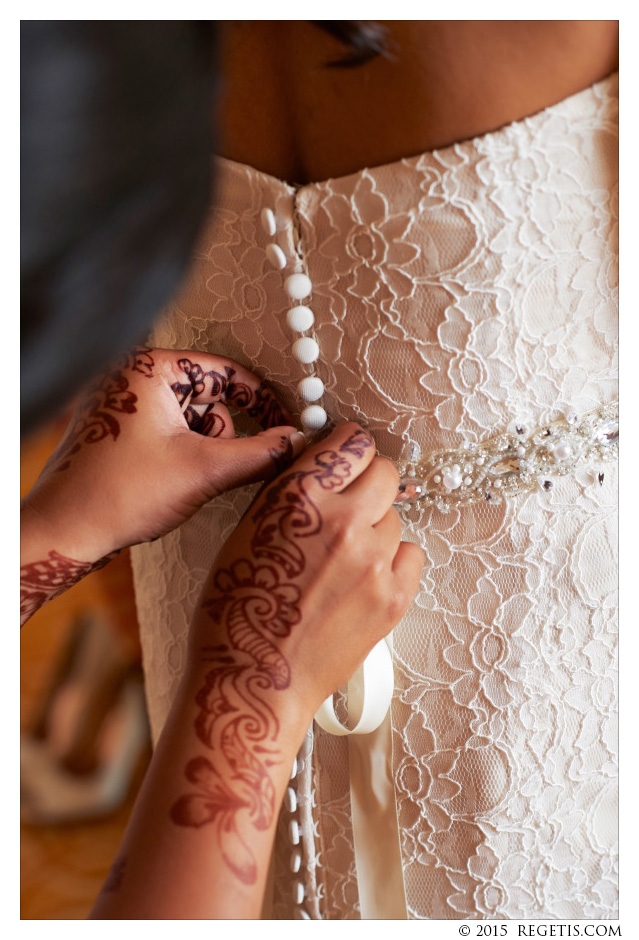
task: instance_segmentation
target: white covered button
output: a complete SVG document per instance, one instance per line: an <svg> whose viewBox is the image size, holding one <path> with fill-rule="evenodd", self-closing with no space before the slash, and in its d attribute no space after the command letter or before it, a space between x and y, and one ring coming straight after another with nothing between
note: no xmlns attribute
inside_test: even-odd
<svg viewBox="0 0 639 940"><path fill-rule="evenodd" d="M303 300L312 292L312 284L309 277L302 273L294 273L287 278L284 285L284 289L290 298L296 300Z"/></svg>
<svg viewBox="0 0 639 940"><path fill-rule="evenodd" d="M301 412L300 419L303 425L310 430L317 430L323 427L327 421L327 414L323 407L316 405L310 405Z"/></svg>
<svg viewBox="0 0 639 940"><path fill-rule="evenodd" d="M265 208L261 210L260 218L261 224L264 231L270 238L276 233L276 223L273 211L269 208Z"/></svg>
<svg viewBox="0 0 639 940"><path fill-rule="evenodd" d="M298 761L296 757L293 762L290 778L291 779L292 779L297 775L298 771Z"/></svg>
<svg viewBox="0 0 639 940"><path fill-rule="evenodd" d="M302 904L304 900L304 885L300 882L295 882L293 886L293 891L294 903L298 905Z"/></svg>
<svg viewBox="0 0 639 940"><path fill-rule="evenodd" d="M300 835L299 826L297 821L293 819L289 824L289 837L292 844L295 845L299 844L300 839Z"/></svg>
<svg viewBox="0 0 639 940"><path fill-rule="evenodd" d="M288 787L286 793L285 800L288 811L292 813L296 811L297 807L297 796L295 791L292 787Z"/></svg>
<svg viewBox="0 0 639 940"><path fill-rule="evenodd" d="M283 251L278 245L272 243L267 245L265 250L268 259L274 268L281 270L286 266L286 257Z"/></svg>
<svg viewBox="0 0 639 940"><path fill-rule="evenodd" d="M290 868L293 873L297 873L301 868L302 856L300 851L296 849L292 852L290 860Z"/></svg>
<svg viewBox="0 0 639 940"><path fill-rule="evenodd" d="M296 908L295 913L295 919L312 919L310 915L302 908Z"/></svg>
<svg viewBox="0 0 639 940"><path fill-rule="evenodd" d="M325 389L323 381L318 376L307 376L298 383L297 389L300 396L304 401L313 402L318 400L323 394Z"/></svg>
<svg viewBox="0 0 639 940"><path fill-rule="evenodd" d="M290 309L287 314L287 322L290 329L296 332L303 332L311 328L314 322L314 315L311 309L306 306L299 305Z"/></svg>
<svg viewBox="0 0 639 940"><path fill-rule="evenodd" d="M312 337L301 337L292 344L292 356L299 362L305 364L309 364L317 360L319 356L319 345Z"/></svg>

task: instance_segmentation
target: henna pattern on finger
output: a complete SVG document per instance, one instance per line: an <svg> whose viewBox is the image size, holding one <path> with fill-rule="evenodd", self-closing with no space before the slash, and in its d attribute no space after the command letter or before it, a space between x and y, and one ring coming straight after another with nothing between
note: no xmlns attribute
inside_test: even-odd
<svg viewBox="0 0 639 940"><path fill-rule="evenodd" d="M21 624L25 622L46 602L62 593L90 573L104 567L118 552L113 552L94 562L81 562L51 550L46 559L21 566L20 573L20 602Z"/></svg>
<svg viewBox="0 0 639 940"><path fill-rule="evenodd" d="M186 375L188 382L174 382L171 387L181 407L188 400L184 414L190 429L209 436L219 436L226 426L220 415L213 412L212 424L204 422L193 406L203 394L210 398L222 399L225 403L246 412L249 416L257 420L264 429L287 424L287 419L277 399L267 383L262 382L255 390L245 383L233 380L237 370L225 365L223 373L214 370L204 371L201 365L186 358L181 358L178 362L178 366Z"/></svg>
<svg viewBox="0 0 639 940"><path fill-rule="evenodd" d="M274 465L276 475L283 473L290 466L294 459L294 452L292 443L290 437L286 436L281 436L278 446L270 449L268 454Z"/></svg>
<svg viewBox="0 0 639 940"><path fill-rule="evenodd" d="M245 411L249 416L257 420L264 430L274 427L289 424L287 417L274 394L266 382L262 382L255 390L243 383L231 381L226 392L226 402Z"/></svg>
<svg viewBox="0 0 639 940"><path fill-rule="evenodd" d="M199 708L194 727L198 739L206 746L210 756L196 756L187 763L184 774L191 788L171 806L170 816L177 825L198 828L213 824L223 858L236 877L247 885L257 880L257 864L251 848L251 830L265 831L273 824L277 807L270 769L283 760L277 745L280 724L269 703L273 692L287 690L291 681L290 665L279 645L301 622L301 592L294 582L306 570L306 556L297 541L320 533L323 519L313 499L313 485L330 491L350 477L353 465L345 455L361 460L374 441L364 432L357 431L336 450L327 450L316 455L313 469L291 471L266 490L252 518L256 525L248 555L215 572L212 595L203 605L223 642L202 648L205 661L211 664L195 700Z"/></svg>
<svg viewBox="0 0 639 940"><path fill-rule="evenodd" d="M129 389L129 381L125 373L135 371L149 378L153 377L154 360L149 347L134 347L115 365L113 369L90 388L69 432L46 466L56 472L65 471L69 466L72 458L84 444L93 444L110 437L114 441L118 438L120 431L119 414L136 414L137 395Z"/></svg>
<svg viewBox="0 0 639 940"><path fill-rule="evenodd" d="M215 403L209 403L201 414L197 409L197 399L205 393L209 397L221 398L225 395L230 379L236 370L225 365L223 374L213 370L205 372L201 365L183 357L178 362L178 366L185 374L189 381L172 383L171 387L181 407L188 402L183 410L185 420L192 431L210 437L219 437L227 426L223 416L215 411Z"/></svg>

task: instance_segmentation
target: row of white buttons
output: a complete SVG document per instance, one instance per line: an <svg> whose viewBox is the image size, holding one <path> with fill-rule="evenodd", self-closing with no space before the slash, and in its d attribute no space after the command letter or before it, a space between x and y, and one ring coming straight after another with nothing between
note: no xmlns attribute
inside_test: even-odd
<svg viewBox="0 0 639 940"><path fill-rule="evenodd" d="M297 333L306 333L314 325L314 315L310 307L300 303L312 293L312 283L306 274L298 272L287 277L283 286L290 299L297 302L287 313L287 322L290 329ZM317 361L320 351L317 341L309 336L301 336L292 344L292 355L300 364L309 365ZM297 389L302 400L308 403L318 402L324 392L324 384L318 376L312 375L300 380ZM300 416L302 424L309 430L318 430L326 424L328 414L320 404L307 404ZM277 244L269 243L265 249L268 260L276 270L283 270L287 264L285 254ZM263 230L270 238L276 234L276 222L274 212L269 208L263 208L260 217Z"/></svg>
<svg viewBox="0 0 639 940"><path fill-rule="evenodd" d="M312 310L301 302L312 293L312 284L308 276L302 273L295 273L286 278L284 288L289 298L297 303L287 312L287 324L293 332L303 334L312 328L315 318ZM319 358L319 345L311 336L301 336L292 345L292 356L302 364L311 364ZM305 402L314 402L321 398L324 392L324 383L317 375L304 377L298 384L298 393ZM293 847L290 859L290 870L295 874L300 872L302 864L302 853L299 847L301 835L299 821L293 817L289 823L289 837ZM310 404L302 411L301 420L304 426L311 430L322 428L327 420L326 411L319 405ZM296 907L295 919L312 919L307 911L302 908L305 896L304 883L298 880L293 882L293 896ZM274 268L282 271L286 266L286 258L281 248L273 242L266 246L266 256ZM273 211L269 208L264 208L261 213L261 224L268 237L275 236L277 227ZM295 814L298 808L297 794L293 786L288 786L285 795L285 805L290 814ZM292 782L303 769L303 761L295 758L291 773Z"/></svg>
<svg viewBox="0 0 639 940"><path fill-rule="evenodd" d="M289 823L289 838L294 847L290 859L290 868L295 875L300 871L302 863L302 851L296 846L299 846L301 835L299 823L296 819L291 819ZM301 881L294 881L293 886L293 898L297 908L295 915L297 919L311 919L309 914L301 908L305 895L304 886ZM296 813L298 806L297 794L293 786L288 786L285 796L285 806L291 814ZM303 770L303 762L295 758L291 774L291 781Z"/></svg>

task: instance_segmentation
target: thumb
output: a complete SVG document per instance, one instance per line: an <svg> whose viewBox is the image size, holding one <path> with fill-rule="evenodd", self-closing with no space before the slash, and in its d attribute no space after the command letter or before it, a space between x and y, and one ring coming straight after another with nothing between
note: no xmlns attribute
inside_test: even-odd
<svg viewBox="0 0 639 940"><path fill-rule="evenodd" d="M303 434L293 427L285 426L278 426L249 437L220 439L201 439L210 445L210 468L212 481L217 492L221 493L239 486L259 481L270 480L285 470L305 448L305 439Z"/></svg>

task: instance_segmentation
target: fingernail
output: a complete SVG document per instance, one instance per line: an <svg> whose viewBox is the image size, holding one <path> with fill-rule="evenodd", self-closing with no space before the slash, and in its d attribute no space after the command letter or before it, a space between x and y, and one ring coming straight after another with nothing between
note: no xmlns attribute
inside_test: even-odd
<svg viewBox="0 0 639 940"><path fill-rule="evenodd" d="M298 455L305 448L306 442L304 434L298 431L296 431L291 434L290 439L295 455Z"/></svg>

